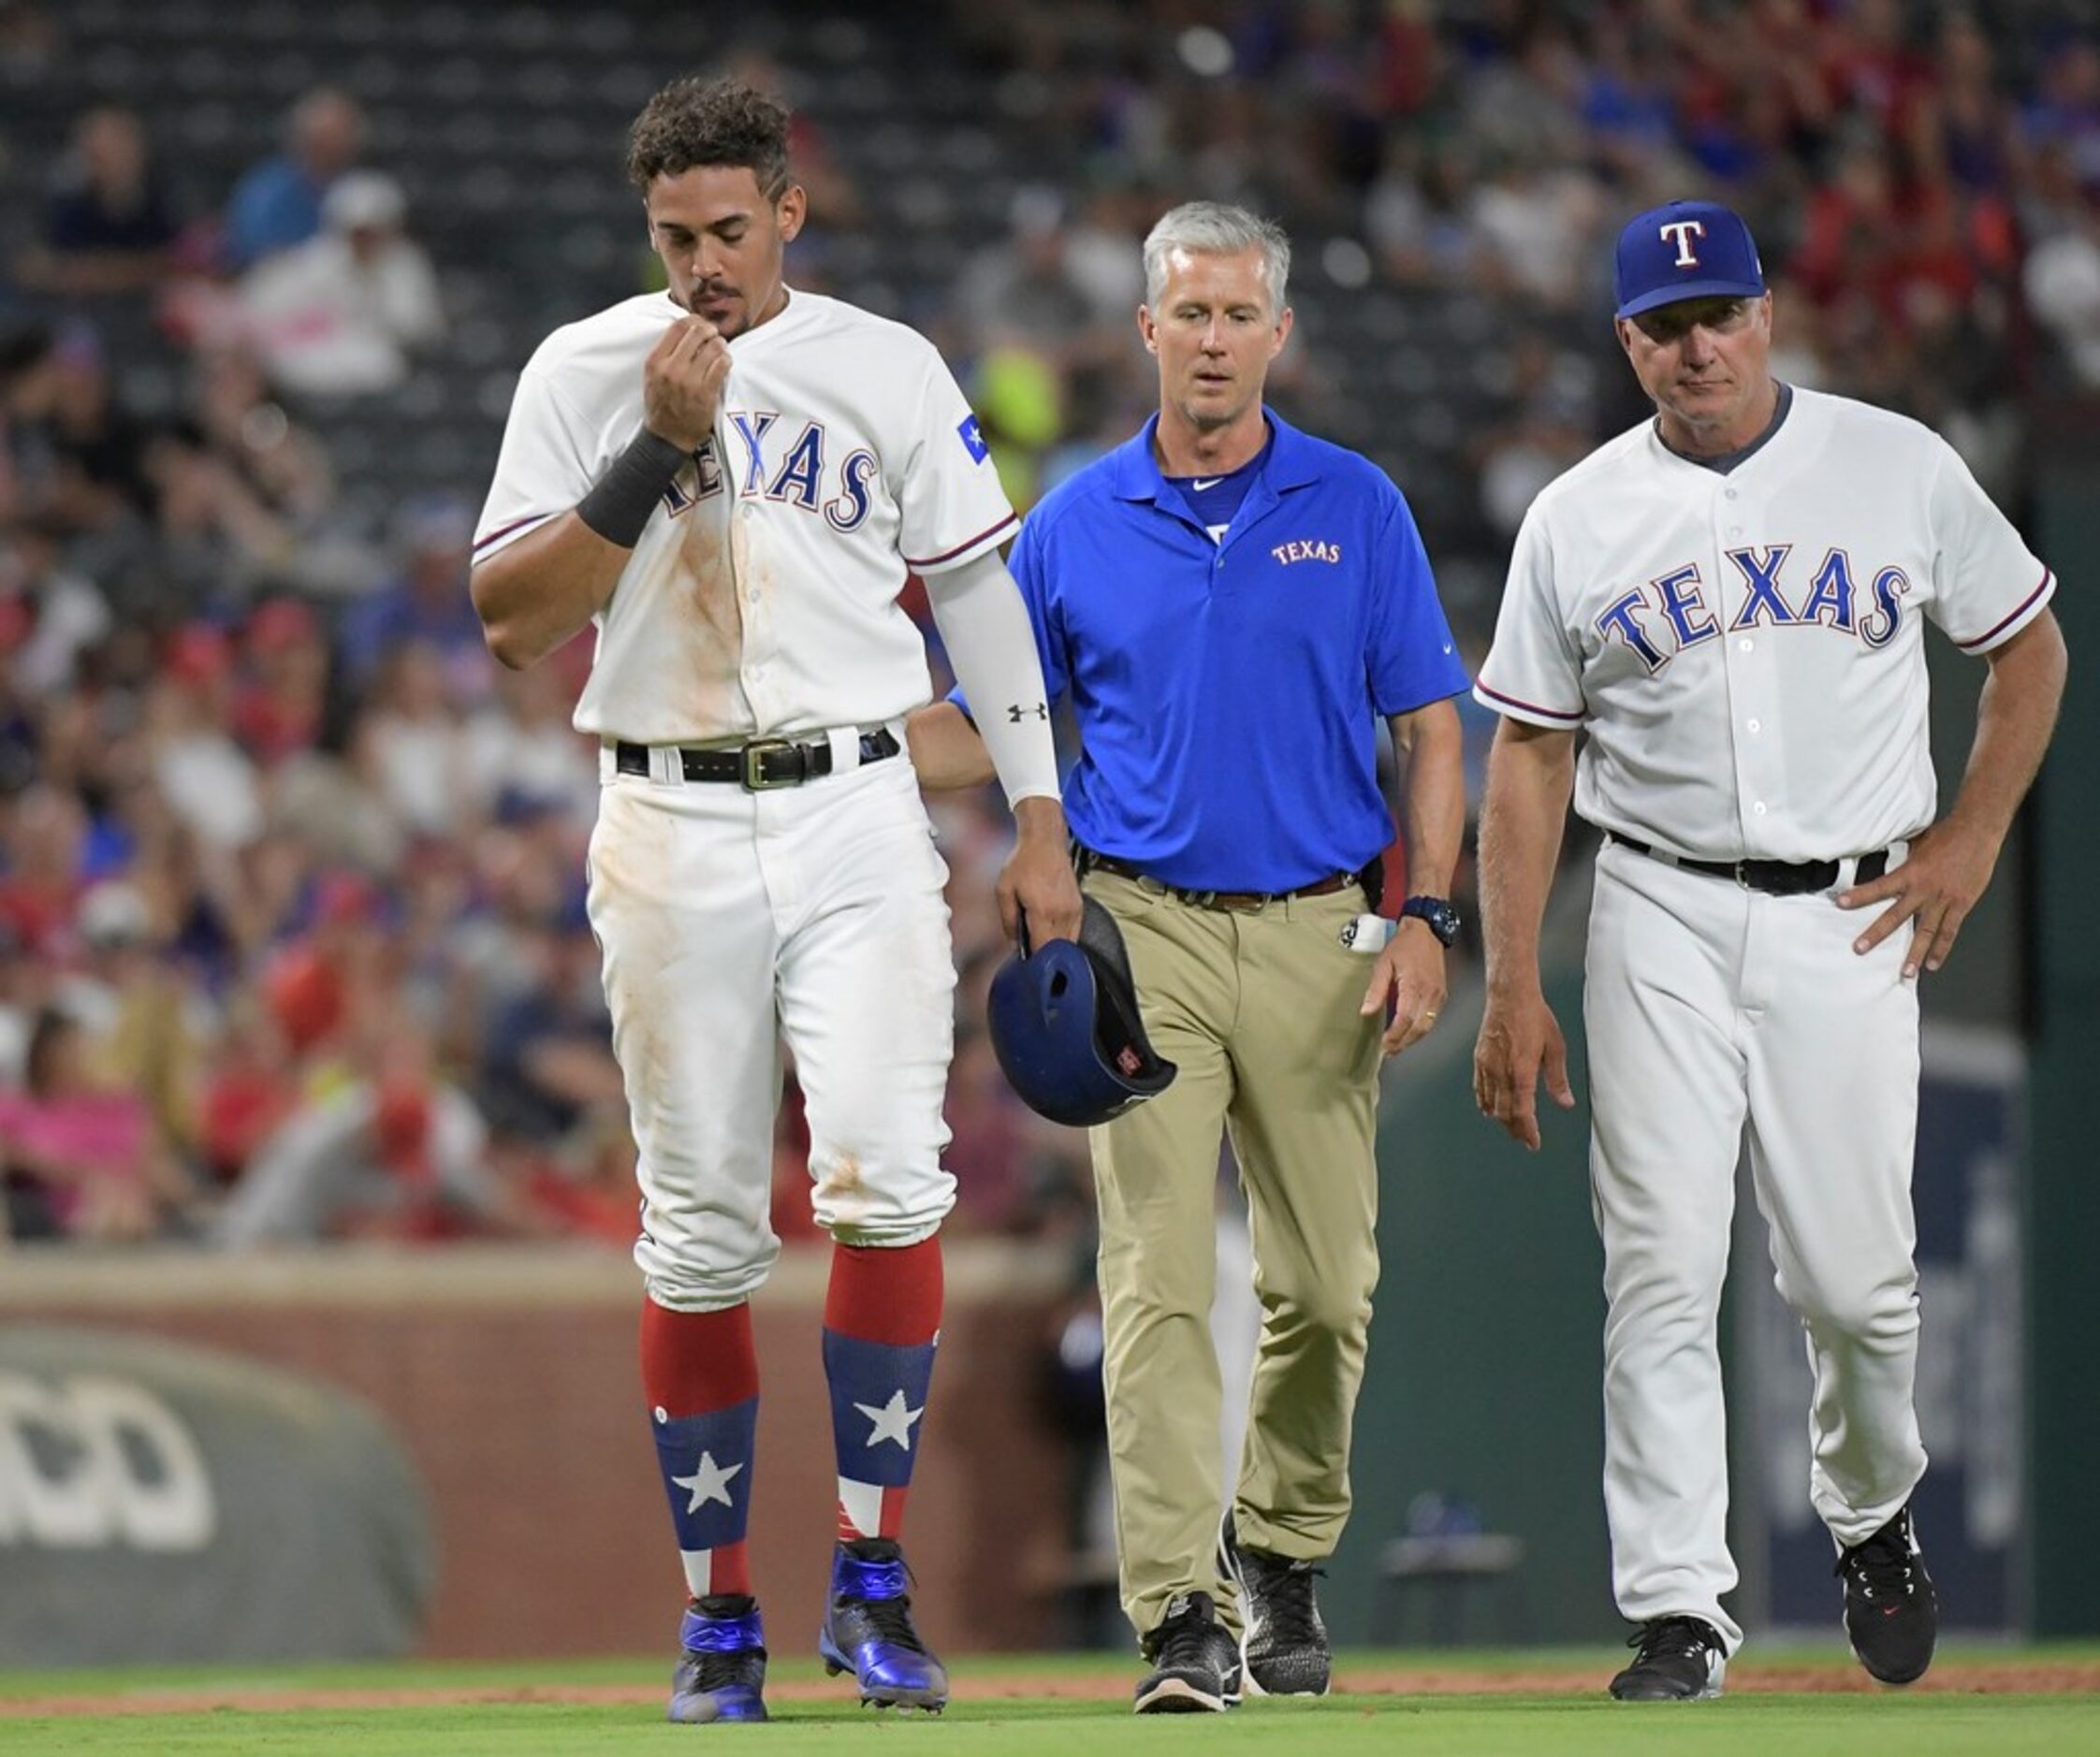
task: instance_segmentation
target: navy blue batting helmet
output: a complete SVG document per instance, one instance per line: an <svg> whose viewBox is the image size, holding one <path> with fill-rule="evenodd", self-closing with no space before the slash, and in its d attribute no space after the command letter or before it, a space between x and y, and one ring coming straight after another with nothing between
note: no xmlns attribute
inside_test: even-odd
<svg viewBox="0 0 2100 1757"><path fill-rule="evenodd" d="M995 975L988 1001L988 1030L997 1057L1014 1091L1034 1110L1053 1121L1072 1126L1089 1126L1107 1122L1170 1085L1178 1070L1153 1051L1144 1031L1122 937L1114 919L1100 902L1086 898L1079 940L1054 940L1030 951L1024 929L1021 948Z"/></svg>

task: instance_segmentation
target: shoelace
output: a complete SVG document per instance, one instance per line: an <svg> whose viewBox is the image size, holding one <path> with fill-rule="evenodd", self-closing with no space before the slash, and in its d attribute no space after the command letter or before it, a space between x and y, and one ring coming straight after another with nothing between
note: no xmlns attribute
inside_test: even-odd
<svg viewBox="0 0 2100 1757"><path fill-rule="evenodd" d="M1313 1580L1326 1571L1305 1560L1266 1565L1249 1559L1248 1571L1261 1599L1264 1627L1261 1634L1288 1646L1312 1645L1319 1640Z"/></svg>
<svg viewBox="0 0 2100 1757"><path fill-rule="evenodd" d="M928 1650L912 1625L909 1614L909 1597L900 1596L861 1599L848 1602L857 1603L877 1634L884 1640L916 1653L926 1654Z"/></svg>
<svg viewBox="0 0 2100 1757"><path fill-rule="evenodd" d="M1841 1554L1832 1572L1857 1584L1862 1595L1871 1602L1882 1598L1909 1597L1916 1590L1915 1566L1909 1542L1907 1520L1897 1519L1861 1544Z"/></svg>
<svg viewBox="0 0 2100 1757"><path fill-rule="evenodd" d="M1626 1641L1626 1646L1639 1651L1640 1661L1646 1662L1668 1657L1701 1658L1715 1649L1714 1634L1698 1619L1686 1618L1670 1618L1635 1632Z"/></svg>
<svg viewBox="0 0 2100 1757"><path fill-rule="evenodd" d="M756 1662L764 1656L758 1649L746 1649L740 1651L723 1652L708 1651L701 1654L695 1689L699 1693L710 1693L729 1686L752 1683L751 1671Z"/></svg>
<svg viewBox="0 0 2100 1757"><path fill-rule="evenodd" d="M1196 1669L1213 1663L1206 1648L1216 1625L1189 1614L1169 1625L1158 1645L1153 1657L1155 1665L1163 1670Z"/></svg>

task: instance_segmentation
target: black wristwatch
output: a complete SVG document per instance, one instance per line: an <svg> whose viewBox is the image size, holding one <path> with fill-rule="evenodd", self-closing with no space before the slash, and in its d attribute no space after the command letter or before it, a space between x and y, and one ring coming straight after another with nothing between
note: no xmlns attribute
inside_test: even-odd
<svg viewBox="0 0 2100 1757"><path fill-rule="evenodd" d="M1399 912L1400 919L1414 918L1423 921L1436 939L1446 948L1452 946L1458 937L1461 922L1459 912L1448 898L1417 894L1407 899Z"/></svg>

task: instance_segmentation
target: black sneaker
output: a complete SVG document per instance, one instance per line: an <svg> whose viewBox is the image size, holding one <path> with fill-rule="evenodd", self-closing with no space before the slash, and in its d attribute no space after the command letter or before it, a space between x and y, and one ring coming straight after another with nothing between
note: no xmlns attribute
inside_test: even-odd
<svg viewBox="0 0 2100 1757"><path fill-rule="evenodd" d="M1936 1594L1921 1557L1907 1504L1873 1536L1841 1552L1834 1571L1844 1579L1845 1629L1854 1653L1869 1675L1885 1683L1898 1685L1913 1682L1927 1671L1934 1652L1938 1616Z"/></svg>
<svg viewBox="0 0 2100 1757"><path fill-rule="evenodd" d="M1217 1619L1215 1604L1206 1592L1192 1591L1177 1595L1170 1604L1165 1618L1143 1639L1143 1652L1154 1669L1136 1688L1134 1705L1136 1713L1222 1711L1237 1704L1241 1690L1241 1660L1234 1637Z"/></svg>
<svg viewBox="0 0 2100 1757"><path fill-rule="evenodd" d="M1244 1631L1241 1648L1247 1688L1255 1693L1274 1695L1325 1695L1331 1680L1331 1645L1315 1598L1314 1580L1323 1571L1312 1561L1289 1559L1237 1544L1232 1514L1228 1508L1221 1525L1218 1546L1219 1573L1233 1582L1239 1594Z"/></svg>
<svg viewBox="0 0 2100 1757"><path fill-rule="evenodd" d="M1611 1680L1610 1694L1620 1701L1693 1701L1717 1698L1722 1694L1726 1665L1726 1644L1716 1629L1702 1619L1684 1615L1652 1619L1635 1632L1626 1644L1638 1650L1635 1660Z"/></svg>

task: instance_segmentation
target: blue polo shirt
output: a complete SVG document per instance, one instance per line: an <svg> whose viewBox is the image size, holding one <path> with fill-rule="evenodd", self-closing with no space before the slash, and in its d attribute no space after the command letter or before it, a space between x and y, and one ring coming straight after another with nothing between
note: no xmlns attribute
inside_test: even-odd
<svg viewBox="0 0 2100 1757"><path fill-rule="evenodd" d="M1294 429L1269 411L1272 443L1221 542L1214 540L1184 493L1163 478L1152 453L1157 415L1130 441L1062 484L1028 516L1010 560L1034 625L1050 699L1070 698L1084 748L1063 788L1068 821L1082 845L1131 863L1166 883L1190 889L1281 892L1366 864L1393 840L1393 818L1375 774L1380 720L1468 690L1417 528L1399 489L1367 458Z"/></svg>

